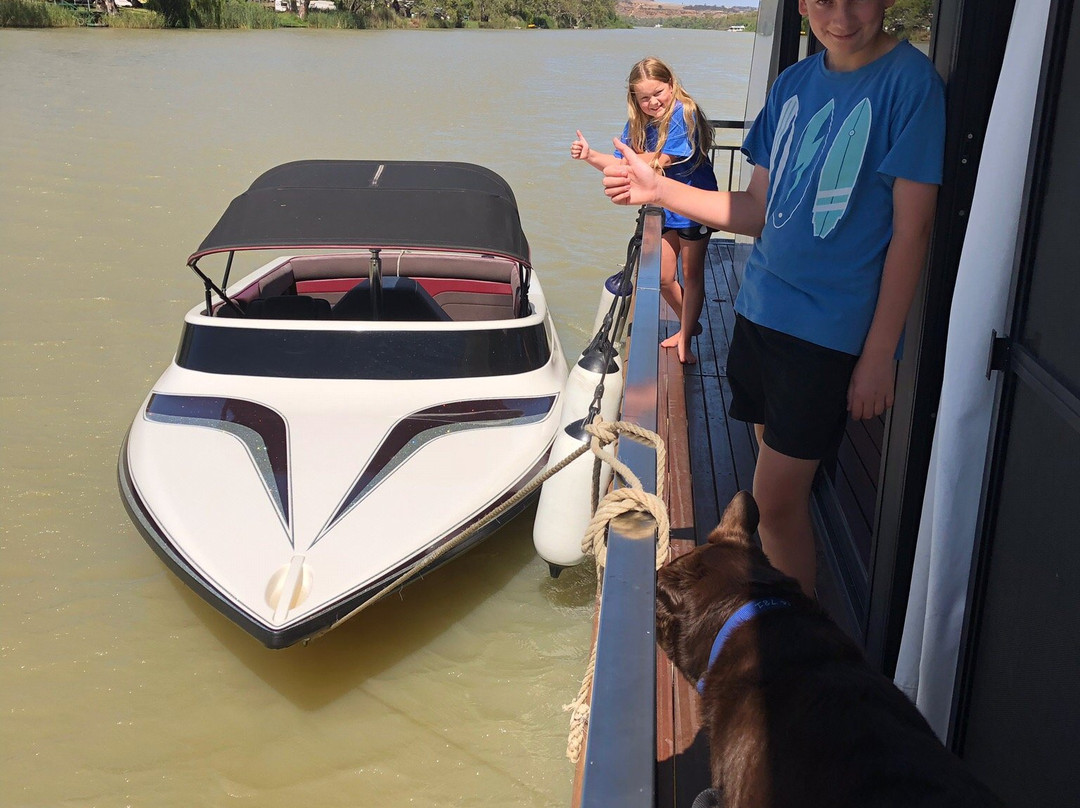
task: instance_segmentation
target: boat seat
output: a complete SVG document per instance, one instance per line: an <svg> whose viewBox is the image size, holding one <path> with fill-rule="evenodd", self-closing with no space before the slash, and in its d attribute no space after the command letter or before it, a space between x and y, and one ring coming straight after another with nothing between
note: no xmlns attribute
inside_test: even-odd
<svg viewBox="0 0 1080 808"><path fill-rule="evenodd" d="M331 318L331 306L327 300L304 295L287 295L285 296L253 299L243 306L245 318L284 320L323 320ZM236 315L226 306L221 311L230 311L224 316Z"/></svg>
<svg viewBox="0 0 1080 808"><path fill-rule="evenodd" d="M410 322L425 322L448 321L452 319L423 287L412 278L394 276L383 279L381 308L379 319L385 321ZM332 315L334 319L373 321L374 317L370 283L365 280L353 287L333 307Z"/></svg>

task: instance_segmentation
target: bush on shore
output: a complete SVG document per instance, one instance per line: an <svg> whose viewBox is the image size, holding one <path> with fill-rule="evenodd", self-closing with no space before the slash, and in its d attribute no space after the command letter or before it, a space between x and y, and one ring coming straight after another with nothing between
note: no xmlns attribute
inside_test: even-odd
<svg viewBox="0 0 1080 808"><path fill-rule="evenodd" d="M56 27L73 27L87 24L90 12L86 10L81 11L74 6L43 2L43 0L0 0L0 27L22 27L33 28Z"/></svg>
<svg viewBox="0 0 1080 808"><path fill-rule="evenodd" d="M413 27L462 28L524 28L613 27L623 25L614 14L614 0L565 0L559 12L551 12L537 0L337 0L338 11L326 12L310 10L303 21L295 13L280 13L256 0L143 0L143 8L121 10L115 14L104 14L103 0L82 0L0 0L0 27L66 27L90 25L130 28L203 28L258 29L285 27L335 28L376 28L385 29Z"/></svg>

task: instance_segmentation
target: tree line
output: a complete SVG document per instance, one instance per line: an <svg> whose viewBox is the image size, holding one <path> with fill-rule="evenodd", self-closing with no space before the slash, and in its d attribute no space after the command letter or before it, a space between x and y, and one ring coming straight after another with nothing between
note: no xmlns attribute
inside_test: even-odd
<svg viewBox="0 0 1080 808"><path fill-rule="evenodd" d="M636 26L651 26L659 22L666 27L676 28L724 30L737 25L744 26L746 31L756 31L757 13L752 11L695 5L682 7L674 6L670 14L647 17L629 17L627 21ZM886 11L884 26L887 31L901 39L926 39L929 35L932 18L932 0L896 0L895 4ZM808 33L807 21L802 19L802 33ZM699 12L685 15L685 11Z"/></svg>
<svg viewBox="0 0 1080 808"><path fill-rule="evenodd" d="M615 11L615 0L336 0L336 12L316 12L309 7L309 0L289 0L289 10L301 22L314 22L316 14L350 18L347 27L369 28L416 27L481 27L504 28L522 27L555 28L618 27L620 23ZM139 7L162 14L166 27L189 27L200 28L231 27L228 22L237 16L229 12L239 6L264 4L264 0L133 0ZM96 0L110 14L115 12L114 0Z"/></svg>
<svg viewBox="0 0 1080 808"><path fill-rule="evenodd" d="M756 12L750 9L697 6L674 7L670 16L642 18L620 18L615 11L615 0L336 0L336 11L317 11L309 7L309 0L289 0L291 13L274 12L274 0L129 0L135 9L118 9L114 0L0 0L0 26L41 27L87 24L91 21L116 27L267 28L294 26L333 28L483 27L488 28L616 28L636 25L651 26L659 22L668 27L726 29L737 24L752 32L756 26ZM885 29L902 38L927 39L932 21L932 0L897 0L886 14Z"/></svg>

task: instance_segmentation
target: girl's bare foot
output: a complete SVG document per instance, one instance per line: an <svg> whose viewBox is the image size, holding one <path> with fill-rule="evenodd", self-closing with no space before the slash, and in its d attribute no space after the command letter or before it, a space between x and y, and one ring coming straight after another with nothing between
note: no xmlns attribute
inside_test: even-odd
<svg viewBox="0 0 1080 808"><path fill-rule="evenodd" d="M665 348L670 348L678 346L682 334L681 330L660 343L660 347ZM702 327L700 322L697 322L692 332L692 336L699 336L702 332ZM691 364L697 360L692 360Z"/></svg>
<svg viewBox="0 0 1080 808"><path fill-rule="evenodd" d="M680 363L687 365L691 365L696 364L697 360L690 347L690 341L687 339L684 345L681 341L678 347L678 354Z"/></svg>

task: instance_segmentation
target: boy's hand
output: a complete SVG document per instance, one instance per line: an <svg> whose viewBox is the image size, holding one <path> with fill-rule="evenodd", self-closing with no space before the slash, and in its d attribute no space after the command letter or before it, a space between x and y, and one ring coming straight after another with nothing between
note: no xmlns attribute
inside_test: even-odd
<svg viewBox="0 0 1080 808"><path fill-rule="evenodd" d="M572 159L579 160L588 160L591 150L589 145L580 130L576 130L577 139L572 142L570 151Z"/></svg>
<svg viewBox="0 0 1080 808"><path fill-rule="evenodd" d="M847 397L847 406L852 419L863 420L879 416L894 403L895 364L892 355L879 356L863 353L856 364L849 385Z"/></svg>
<svg viewBox="0 0 1080 808"><path fill-rule="evenodd" d="M659 203L659 194L660 178L656 171L628 146L615 138L612 143L623 155L623 160L604 168L604 181L605 193L614 203L624 205L638 205Z"/></svg>

